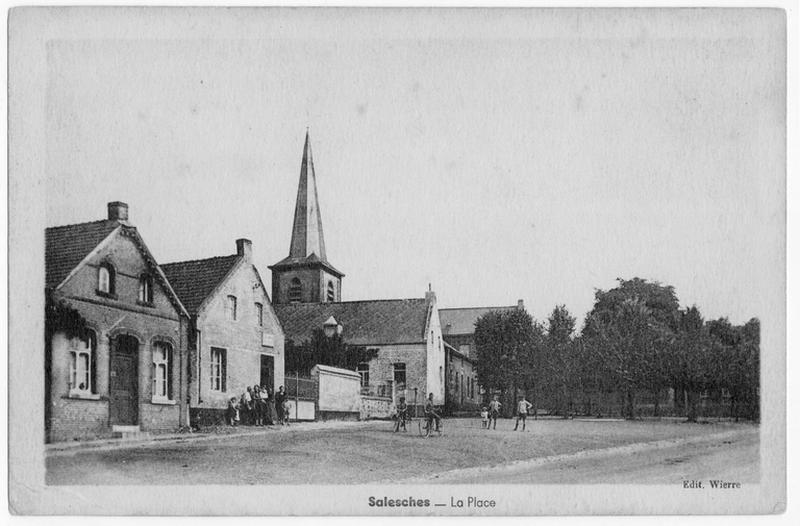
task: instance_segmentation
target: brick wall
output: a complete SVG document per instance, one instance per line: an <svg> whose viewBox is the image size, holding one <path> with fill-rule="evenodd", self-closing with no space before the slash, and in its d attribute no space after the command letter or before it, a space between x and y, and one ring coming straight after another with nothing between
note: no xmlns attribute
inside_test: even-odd
<svg viewBox="0 0 800 526"><path fill-rule="evenodd" d="M378 346L378 355L369 362L370 386L373 393L377 386L393 380L394 369L393 365L398 362L406 363L406 387L405 391L408 404L413 403L414 387L418 391L418 404L423 404L427 393L427 367L426 344L419 344Z"/></svg>
<svg viewBox="0 0 800 526"><path fill-rule="evenodd" d="M301 303L310 303L326 301L327 282L331 280L334 284L336 301L341 301L341 279L329 274L320 268L299 268L288 270L272 270L272 296L276 304L289 303L289 290L293 279L298 278L302 285Z"/></svg>
<svg viewBox="0 0 800 526"><path fill-rule="evenodd" d="M374 419L386 419L391 418L394 413L394 405L390 398L366 396L361 396L361 403L360 420Z"/></svg>
<svg viewBox="0 0 800 526"><path fill-rule="evenodd" d="M64 284L54 295L56 300L63 300L72 308L79 312L96 335L94 400L79 399L70 394L69 383L70 359L70 342L61 334L54 335L52 343L50 382L50 416L48 441L57 441L110 436L112 423L109 417L109 379L111 346L113 339L122 334L132 335L138 341L138 412L142 431L175 431L186 422L186 405L179 402L186 400L186 343L188 319L181 317L158 282L154 283L152 306L137 304L139 276L149 270L132 239L119 235ZM174 405L162 406L152 403L152 345L158 341L168 343L173 347L172 378ZM102 261L110 261L116 269L116 297L104 297L97 294L97 268Z"/></svg>

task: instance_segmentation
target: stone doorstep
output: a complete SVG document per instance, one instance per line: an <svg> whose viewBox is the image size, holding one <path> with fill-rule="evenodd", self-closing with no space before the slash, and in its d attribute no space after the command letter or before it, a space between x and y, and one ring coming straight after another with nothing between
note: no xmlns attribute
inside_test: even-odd
<svg viewBox="0 0 800 526"><path fill-rule="evenodd" d="M150 438L150 432L141 432L140 426L136 425L125 426L119 425L112 425L112 438L128 441L131 440L146 440Z"/></svg>

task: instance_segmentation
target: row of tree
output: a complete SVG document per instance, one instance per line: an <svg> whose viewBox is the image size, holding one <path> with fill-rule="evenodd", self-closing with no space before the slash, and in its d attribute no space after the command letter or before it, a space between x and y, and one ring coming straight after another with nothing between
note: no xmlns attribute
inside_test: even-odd
<svg viewBox="0 0 800 526"><path fill-rule="evenodd" d="M515 397L520 389L540 408L565 416L576 413L598 414L601 400L616 396L621 402L621 412L627 419L636 417L637 399L648 398L655 416L662 414L660 405L666 393L673 393L674 410L695 422L702 395L726 401L729 417L759 420L759 369L760 323L755 317L740 327L732 324L725 318L705 322L697 307L681 308L673 287L635 278L630 280L618 280L618 286L607 291L596 290L594 307L587 315L581 332L576 333L576 320L563 305L555 307L545 324L538 322L523 310L489 312L477 321L475 335L477 349L479 382L488 392Z"/></svg>

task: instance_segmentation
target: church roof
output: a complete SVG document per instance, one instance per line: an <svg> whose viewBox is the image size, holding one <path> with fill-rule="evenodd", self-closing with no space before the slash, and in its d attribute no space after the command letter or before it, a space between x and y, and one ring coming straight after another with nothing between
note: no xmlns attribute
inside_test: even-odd
<svg viewBox="0 0 800 526"><path fill-rule="evenodd" d="M196 315L200 307L206 298L211 295L216 288L225 278L240 258L238 254L234 255L171 263L161 265L162 270L183 304L191 315Z"/></svg>
<svg viewBox="0 0 800 526"><path fill-rule="evenodd" d="M299 344L309 339L315 330L321 329L328 318L332 316L343 328L342 335L346 343L354 345L378 345L424 343L430 305L429 301L423 298L406 299L356 301L327 303L299 303L273 305L287 338Z"/></svg>
<svg viewBox="0 0 800 526"><path fill-rule="evenodd" d="M443 335L468 334L474 333L476 321L482 316L490 312L497 311L510 311L519 308L518 304L513 306L479 307L439 309L440 321Z"/></svg>
<svg viewBox="0 0 800 526"><path fill-rule="evenodd" d="M344 274L331 265L327 260L321 215L317 192L315 170L308 131L306 135L297 194L289 256L269 267L274 270L285 269L295 267L317 267L321 266L333 274L341 278Z"/></svg>
<svg viewBox="0 0 800 526"><path fill-rule="evenodd" d="M304 258L315 253L322 261L326 260L326 254L321 215L317 192L315 172L308 131L307 131L304 145L295 211L290 249L290 257L297 258Z"/></svg>
<svg viewBox="0 0 800 526"><path fill-rule="evenodd" d="M101 220L90 222L45 228L45 284L47 288L55 288L65 280L72 270L121 224L118 220Z"/></svg>

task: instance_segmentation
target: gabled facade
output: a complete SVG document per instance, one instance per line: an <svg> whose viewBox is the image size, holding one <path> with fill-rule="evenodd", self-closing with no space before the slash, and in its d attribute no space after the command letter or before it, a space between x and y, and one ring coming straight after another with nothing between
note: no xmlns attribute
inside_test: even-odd
<svg viewBox="0 0 800 526"><path fill-rule="evenodd" d="M252 243L248 240L239 238L236 242L236 254L227 256L166 264L162 268L191 315L190 340L190 366L191 376L189 396L193 424L223 423L227 402L232 397L240 397L248 386L268 386L272 392L284 383L284 334L259 273L252 261Z"/></svg>
<svg viewBox="0 0 800 526"><path fill-rule="evenodd" d="M48 302L62 312L69 312L82 321L77 329L59 325L55 317L47 320L45 381L46 391L45 422L47 441L58 441L111 436L115 433L158 432L175 431L188 423L186 362L187 358L188 314L134 226L128 222L128 208L125 203L116 202L108 204L108 219L46 229L45 279Z"/></svg>

